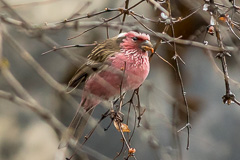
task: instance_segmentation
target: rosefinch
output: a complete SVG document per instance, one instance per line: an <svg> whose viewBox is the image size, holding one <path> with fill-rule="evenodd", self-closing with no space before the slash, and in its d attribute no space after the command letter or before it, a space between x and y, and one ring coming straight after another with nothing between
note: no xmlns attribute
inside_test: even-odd
<svg viewBox="0 0 240 160"><path fill-rule="evenodd" d="M62 143L60 143L60 148L66 145L69 138L73 135L76 139L80 138L87 120L92 112L94 107L104 100L111 100L120 96L120 92L123 93L129 90L133 90L139 87L147 77L150 68L148 55L147 51L153 52L153 47L150 41L149 35L143 33L139 33L132 31L126 33L122 33L115 37L106 40L102 43L97 45L92 51L92 52L88 57L88 61L82 66L80 68L69 82L69 86L76 88L80 83L85 81L80 106L71 123L68 129L65 139L62 139ZM82 106L86 112L82 117L80 110Z"/></svg>

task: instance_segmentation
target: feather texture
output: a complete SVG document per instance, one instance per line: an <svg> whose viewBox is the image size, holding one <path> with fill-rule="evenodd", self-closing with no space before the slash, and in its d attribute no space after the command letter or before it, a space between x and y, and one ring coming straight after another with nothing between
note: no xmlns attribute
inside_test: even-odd
<svg viewBox="0 0 240 160"><path fill-rule="evenodd" d="M105 68L108 64L104 63L107 57L112 56L114 56L114 54L120 51L120 44L122 41L124 37L117 37L118 36L108 39L101 43L97 45L87 57L88 61L84 64L77 70L75 74L69 82L68 84L68 88L71 87L74 89L81 83L85 82L89 76Z"/></svg>

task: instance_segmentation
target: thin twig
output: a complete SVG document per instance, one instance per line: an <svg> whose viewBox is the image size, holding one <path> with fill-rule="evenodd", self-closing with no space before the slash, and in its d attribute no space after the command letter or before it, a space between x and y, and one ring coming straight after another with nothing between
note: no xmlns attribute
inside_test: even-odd
<svg viewBox="0 0 240 160"><path fill-rule="evenodd" d="M131 14L132 17L141 25L147 30L153 33L154 34L156 34L154 31L141 22L133 15Z"/></svg>
<svg viewBox="0 0 240 160"><path fill-rule="evenodd" d="M81 28L89 27L93 26L106 27L106 26L112 29L117 30L121 29L126 30L137 30L141 32L144 32L154 37L158 37L159 38L164 39L170 42L175 42L176 44L180 44L182 45L198 47L200 48L218 52L222 51L223 50L219 47L210 45L206 45L202 43L194 41L192 41L184 39L174 38L169 36L169 35L158 32L154 32L157 34L154 34L151 32L147 30L144 30L135 26L129 25L125 23L125 26L120 25L120 24L115 22L111 23L105 23L97 21L94 21L90 22L84 22L78 23L78 27L83 27ZM0 16L3 21L9 24L17 26L22 28L22 22L14 19L3 16L2 17ZM59 26L53 25L47 25L49 26L44 26L40 27L43 31L44 30L53 29L55 29ZM239 49L235 47L229 46L225 46L225 50L228 51L236 52L240 50ZM47 36L45 35L41 35L41 39L46 39ZM31 26L33 27L31 28L33 31L39 28L39 27L35 27ZM73 27L73 25L70 25L68 26ZM57 45L53 45L50 47L55 46Z"/></svg>
<svg viewBox="0 0 240 160"><path fill-rule="evenodd" d="M141 0L141 1L137 3L128 9L126 10L119 10L123 12L121 12L117 15L111 18L103 20L105 21L99 24L100 25L93 26L93 27L88 29L77 35L69 38L67 39L70 40L76 38L82 35L87 32L92 30L98 27L103 25L103 24L111 21L119 17L123 14L126 13L131 9L135 7L144 1L145 0ZM69 21L64 21L67 22L71 22ZM107 11L109 10L107 9L106 9ZM70 20L73 21L75 20ZM84 18L86 18L85 16Z"/></svg>
<svg viewBox="0 0 240 160"><path fill-rule="evenodd" d="M80 17L72 18L64 20L65 21L57 22L56 24L60 23L64 23L65 24L66 23L75 21L87 18L90 18L95 16L98 15L108 12L117 11L119 11L119 9L113 9L105 8L105 10L97 12L92 14L88 14Z"/></svg>
<svg viewBox="0 0 240 160"><path fill-rule="evenodd" d="M176 21L173 22L175 23L181 21L183 21L187 19L196 13L201 9L202 9L202 4L201 6L191 13L184 17L179 19Z"/></svg>
<svg viewBox="0 0 240 160"><path fill-rule="evenodd" d="M125 143L129 151L131 148L127 140L126 139L121 127L121 123L118 123L120 131L120 132ZM136 159L135 155L131 155L135 160L136 160Z"/></svg>
<svg viewBox="0 0 240 160"><path fill-rule="evenodd" d="M130 0L125 0L125 9L127 10L128 9L129 1ZM124 24L127 13L125 12L123 16L122 23L123 26ZM120 29L119 33L123 32L122 31L122 29Z"/></svg>
<svg viewBox="0 0 240 160"><path fill-rule="evenodd" d="M190 121L190 117L189 108L186 96L186 91L185 91L183 82L180 70L179 61L177 60L181 60L183 63L183 61L179 56L177 53L176 44L177 43L173 42L174 50L174 54L175 52L174 58L176 65L177 73L180 84L182 94L184 102L186 109L187 117L187 121L185 126L179 130L177 131L179 132L186 128L187 130L187 145L186 149L188 150L189 149L190 141L190 127L191 129ZM169 17L171 21L172 20L171 15L171 11L170 0L167 1L168 4L168 8L170 15ZM172 21L170 25L171 26L172 36L175 37L175 33L173 23Z"/></svg>
<svg viewBox="0 0 240 160"><path fill-rule="evenodd" d="M78 48L85 47L96 46L97 44L96 40L94 43L90 44L84 44L70 45L62 46L58 47L54 46L52 49L42 53L41 55L44 55L48 53L62 49L71 48Z"/></svg>
<svg viewBox="0 0 240 160"><path fill-rule="evenodd" d="M229 23L230 22L226 21L227 24L232 33L234 34L236 38L238 38L239 41L240 39L240 38L235 32L232 27Z"/></svg>
<svg viewBox="0 0 240 160"><path fill-rule="evenodd" d="M155 56L156 54L158 58L159 58L170 66L172 67L175 72L177 71L173 65L161 56L156 52L155 51Z"/></svg>

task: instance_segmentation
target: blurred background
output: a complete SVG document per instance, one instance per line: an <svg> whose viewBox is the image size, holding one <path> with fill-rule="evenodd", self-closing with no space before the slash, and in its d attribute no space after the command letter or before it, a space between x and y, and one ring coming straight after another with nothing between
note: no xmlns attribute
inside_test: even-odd
<svg viewBox="0 0 240 160"><path fill-rule="evenodd" d="M123 20L123 15L106 23L109 27L103 25L87 32L76 38L67 40L118 14L118 11L99 14L95 16L85 16L102 11L106 8L128 8L141 1L135 0L120 0L116 1L102 0L0 0L0 27L2 40L0 57L1 61L0 88L0 159L5 160L41 160L64 159L65 156L69 157L72 153L66 150L62 151L58 150L59 139L64 127L69 125L81 99L81 88L71 94L66 94L65 90L68 82L77 70L84 62L94 46L77 48L68 48L57 50L43 55L41 54L55 47L82 44L90 44L95 41L101 42L108 37L119 35L119 28L111 27L111 24L121 24ZM235 103L228 105L223 103L222 98L226 93L221 61L215 57L218 52L212 52L205 48L177 43L176 50L185 63L179 62L180 68L190 112L190 121L192 128L190 132L190 147L187 151L187 129L177 132L181 128L187 124L187 115L177 74L172 67L154 55L151 61L151 70L147 79L140 88L140 100L142 109L146 109L141 121L141 127L136 127L130 144L136 151L136 159L143 160L194 160L239 160L240 136L239 138L240 107ZM171 0L169 7L165 1L143 1L131 10L138 15L142 15L148 19L137 17L138 21L132 16L126 15L124 24L130 28L134 25L149 33L148 27L155 32L162 33L167 25L161 11L154 6L153 2L160 4L166 9L171 8L172 14L176 21L174 25L175 36L185 40L195 41L213 46L218 46L216 35L209 34L209 26L214 25L209 10L208 1L198 0ZM235 94L236 99L240 99L240 74L239 70L240 64L239 52L240 46L239 32L240 14L240 1L214 0L215 5L218 11L224 15L229 16L228 20L218 20L224 45L232 48L231 57L227 57L228 72L231 79L229 80L231 91ZM102 130L109 125L111 118L107 117L101 123L79 153L74 159L113 159L121 150L122 144L121 135L112 124L107 131ZM173 43L161 43L157 45L159 41L158 37L152 35L151 40L153 44L158 46L156 52L167 60L175 67ZM103 103L96 108L85 132L85 135L93 128L95 124L107 110ZM131 111L129 122L130 129L133 134L135 117L134 111ZM87 17L67 24L58 22L82 16ZM127 151L123 150L117 159L124 159L127 155ZM164 32L172 36L171 27ZM128 92L125 101L130 99L132 92ZM122 112L127 116L128 107L126 106ZM229 28L227 22L232 21ZM179 16L184 20L179 22Z"/></svg>

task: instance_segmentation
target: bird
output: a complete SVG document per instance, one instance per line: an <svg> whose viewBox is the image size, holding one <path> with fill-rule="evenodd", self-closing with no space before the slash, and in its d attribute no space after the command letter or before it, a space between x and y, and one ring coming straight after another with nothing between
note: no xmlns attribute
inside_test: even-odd
<svg viewBox="0 0 240 160"><path fill-rule="evenodd" d="M60 142L59 149L67 145L70 138L75 138L77 142L82 134L84 128L88 119L97 105L103 101L111 101L119 97L121 93L136 89L143 83L149 74L150 68L148 53L149 51L153 53L154 51L152 43L150 41L150 36L147 34L134 31L131 31L122 33L114 37L107 39L101 43L96 46L88 56L86 61L76 72L68 84L69 87L76 88L82 83L84 83L83 90L81 97L81 101L78 109L72 121L69 126L65 135ZM84 109L85 113L80 112L81 109Z"/></svg>

